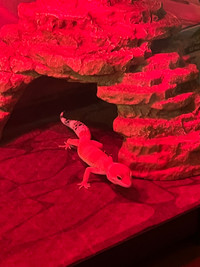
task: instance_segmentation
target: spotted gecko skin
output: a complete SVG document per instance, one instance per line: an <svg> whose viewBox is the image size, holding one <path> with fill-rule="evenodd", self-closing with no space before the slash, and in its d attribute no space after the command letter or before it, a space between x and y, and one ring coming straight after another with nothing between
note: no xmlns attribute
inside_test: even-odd
<svg viewBox="0 0 200 267"><path fill-rule="evenodd" d="M112 157L107 155L106 153L102 151L103 145L97 141L91 140L91 135L90 131L86 125L81 122L75 120L71 120L64 118L64 111L60 115L60 119L63 124L69 128L73 130L78 137L78 139L73 139L69 138L62 147L66 149L70 148L74 146L77 147L77 151L79 156L84 162L89 164L84 173L82 182L79 184L80 188L83 187L87 188L91 186L88 181L90 173L106 175L108 180L115 184L128 188L132 185L132 177L131 170L125 165L121 163L113 162Z"/></svg>
<svg viewBox="0 0 200 267"><path fill-rule="evenodd" d="M79 139L84 136L84 137L88 137L86 138L91 139L91 136L90 131L86 125L81 122L80 121L67 119L62 116L64 116L64 112L63 111L60 115L60 119L63 124L74 131L75 133L79 138Z"/></svg>

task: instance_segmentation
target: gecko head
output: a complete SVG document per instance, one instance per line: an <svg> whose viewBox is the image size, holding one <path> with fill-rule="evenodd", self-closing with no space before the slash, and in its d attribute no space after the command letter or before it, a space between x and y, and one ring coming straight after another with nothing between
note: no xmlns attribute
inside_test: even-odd
<svg viewBox="0 0 200 267"><path fill-rule="evenodd" d="M132 177L131 171L126 165L119 163L112 163L108 168L107 172L107 176L108 180L112 182L114 184L120 185L120 186L128 188L132 185L131 175Z"/></svg>

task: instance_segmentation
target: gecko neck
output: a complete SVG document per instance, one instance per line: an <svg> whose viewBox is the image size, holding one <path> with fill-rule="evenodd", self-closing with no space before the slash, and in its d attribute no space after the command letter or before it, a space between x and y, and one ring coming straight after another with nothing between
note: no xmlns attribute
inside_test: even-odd
<svg viewBox="0 0 200 267"><path fill-rule="evenodd" d="M105 169L106 173L107 173L109 169L113 164L114 163L112 157L110 156L108 156L108 159L106 163L105 164Z"/></svg>

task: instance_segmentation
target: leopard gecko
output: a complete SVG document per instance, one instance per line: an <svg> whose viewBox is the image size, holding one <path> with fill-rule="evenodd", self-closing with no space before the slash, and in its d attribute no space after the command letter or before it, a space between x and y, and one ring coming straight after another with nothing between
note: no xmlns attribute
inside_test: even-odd
<svg viewBox="0 0 200 267"><path fill-rule="evenodd" d="M89 166L85 170L83 177L82 182L78 184L80 189L83 187L87 189L91 186L88 182L90 174L91 173L103 175L106 175L108 180L113 183L121 186L127 188L131 187L132 183L131 175L131 171L126 165L117 162L113 162L112 157L107 155L102 149L103 148L103 144L97 141L91 139L91 135L90 131L86 125L79 121L66 119L64 116L64 111L60 115L60 119L63 124L73 130L78 137L78 139L73 139L69 138L64 144L64 145L59 147L63 147L66 149L76 146L79 157Z"/></svg>

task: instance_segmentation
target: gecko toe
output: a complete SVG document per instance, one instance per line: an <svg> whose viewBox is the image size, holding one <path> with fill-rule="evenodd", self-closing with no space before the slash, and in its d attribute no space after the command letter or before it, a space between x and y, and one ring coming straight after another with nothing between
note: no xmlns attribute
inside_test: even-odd
<svg viewBox="0 0 200 267"><path fill-rule="evenodd" d="M84 181L84 183L82 182L77 185L79 185L79 189L81 189L83 187L87 189L91 186L90 185L89 183L85 183Z"/></svg>
<svg viewBox="0 0 200 267"><path fill-rule="evenodd" d="M64 150L71 149L71 146L66 142L64 142L64 145L59 145L59 147L66 149Z"/></svg>

